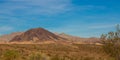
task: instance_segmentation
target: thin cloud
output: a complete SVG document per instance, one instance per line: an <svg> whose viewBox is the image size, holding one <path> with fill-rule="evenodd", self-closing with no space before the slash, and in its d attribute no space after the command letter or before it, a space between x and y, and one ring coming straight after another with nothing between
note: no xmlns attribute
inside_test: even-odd
<svg viewBox="0 0 120 60"><path fill-rule="evenodd" d="M80 11L93 10L99 9L100 10L104 10L108 8L106 6L96 5L82 5L78 6L74 5L73 8L79 10Z"/></svg>
<svg viewBox="0 0 120 60"><path fill-rule="evenodd" d="M65 13L69 11L73 11L76 10L74 11L78 10L81 11L95 9L103 9L107 7L101 6L87 5L75 6L72 2L72 0L12 0L8 1L6 0L2 5L1 3L0 10L1 8L0 13L2 14L6 14L15 16L18 15L22 16L31 15L57 15L63 13Z"/></svg>
<svg viewBox="0 0 120 60"><path fill-rule="evenodd" d="M43 14L48 15L63 13L71 9L69 7L71 3L70 4L70 0L19 0L21 1L16 0L12 0L10 1L6 1L6 3L3 3L1 7L0 5L1 11L0 9L0 13L12 15L13 14L14 15L18 15L19 12L23 14L24 15L29 15L32 14L30 15L34 14L45 15Z"/></svg>
<svg viewBox="0 0 120 60"><path fill-rule="evenodd" d="M8 26L0 26L0 32L4 32L13 30L15 28Z"/></svg>
<svg viewBox="0 0 120 60"><path fill-rule="evenodd" d="M96 25L88 27L90 29L97 29L108 28L112 28L116 26L114 25Z"/></svg>

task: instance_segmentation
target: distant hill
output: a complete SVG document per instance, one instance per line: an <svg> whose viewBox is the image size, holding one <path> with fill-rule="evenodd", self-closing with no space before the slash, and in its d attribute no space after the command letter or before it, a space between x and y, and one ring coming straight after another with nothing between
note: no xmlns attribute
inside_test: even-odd
<svg viewBox="0 0 120 60"><path fill-rule="evenodd" d="M100 39L95 37L87 38L85 38L74 36L63 33L57 34L59 33L54 33L57 35L64 38L68 39L70 41L80 43L78 42L89 43L96 43L100 41Z"/></svg>
<svg viewBox="0 0 120 60"><path fill-rule="evenodd" d="M0 42L8 42L9 41L16 36L22 34L24 32L15 32L13 33L0 36Z"/></svg>
<svg viewBox="0 0 120 60"><path fill-rule="evenodd" d="M51 32L49 32L49 31L42 28L33 28L35 29L31 29L21 34L16 36L11 40L9 41L11 42L18 41L16 42L21 41L19 42L30 41L36 42L43 41L48 41L52 40L53 41L60 40L64 40L64 38L58 36Z"/></svg>

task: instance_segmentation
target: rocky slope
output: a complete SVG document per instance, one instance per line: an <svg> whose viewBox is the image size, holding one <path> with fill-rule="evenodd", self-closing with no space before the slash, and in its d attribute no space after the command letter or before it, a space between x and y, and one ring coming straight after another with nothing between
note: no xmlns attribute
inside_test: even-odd
<svg viewBox="0 0 120 60"><path fill-rule="evenodd" d="M54 34L53 33L46 30L42 28L34 28L36 29L31 29L25 32L20 35L15 36L10 42L19 41L23 42L26 41L31 41L35 42L42 41L55 40L53 41L58 40L63 40L65 39Z"/></svg>
<svg viewBox="0 0 120 60"><path fill-rule="evenodd" d="M24 32L13 32L15 33L7 34L0 36L0 42L8 42L9 41L16 36L22 34Z"/></svg>

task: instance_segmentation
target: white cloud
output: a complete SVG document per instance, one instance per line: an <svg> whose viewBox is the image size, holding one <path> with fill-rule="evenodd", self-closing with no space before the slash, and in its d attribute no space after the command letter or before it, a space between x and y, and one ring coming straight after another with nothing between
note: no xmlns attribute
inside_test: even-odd
<svg viewBox="0 0 120 60"><path fill-rule="evenodd" d="M16 15L14 14L19 15L18 13L22 13L24 15L31 15L35 14L44 15L49 15L63 13L70 10L70 8L69 8L71 4L71 1L70 3L71 0L12 0L7 2L1 5L3 6L0 6L1 10L0 9L0 13L2 13L13 15L11 14Z"/></svg>
<svg viewBox="0 0 120 60"><path fill-rule="evenodd" d="M54 15L64 13L68 11L74 11L78 10L81 11L85 10L98 9L103 9L107 7L101 6L87 5L83 5L77 6L72 3L72 0L12 0L8 1L6 3L2 4L1 4L0 8L0 10L1 8L0 13L12 15L26 15L24 16L29 15Z"/></svg>

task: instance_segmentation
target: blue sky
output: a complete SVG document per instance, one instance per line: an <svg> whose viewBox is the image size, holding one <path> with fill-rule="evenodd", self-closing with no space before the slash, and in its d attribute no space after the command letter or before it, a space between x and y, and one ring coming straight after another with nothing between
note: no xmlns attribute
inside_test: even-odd
<svg viewBox="0 0 120 60"><path fill-rule="evenodd" d="M115 26L116 24L120 24L120 0L83 0L0 0L0 35L4 34L8 34L14 32L26 31L27 30L33 28L42 27L49 30L49 31L61 33L63 32L69 34L82 37L98 37L103 33L107 33L107 32L115 30Z"/></svg>

